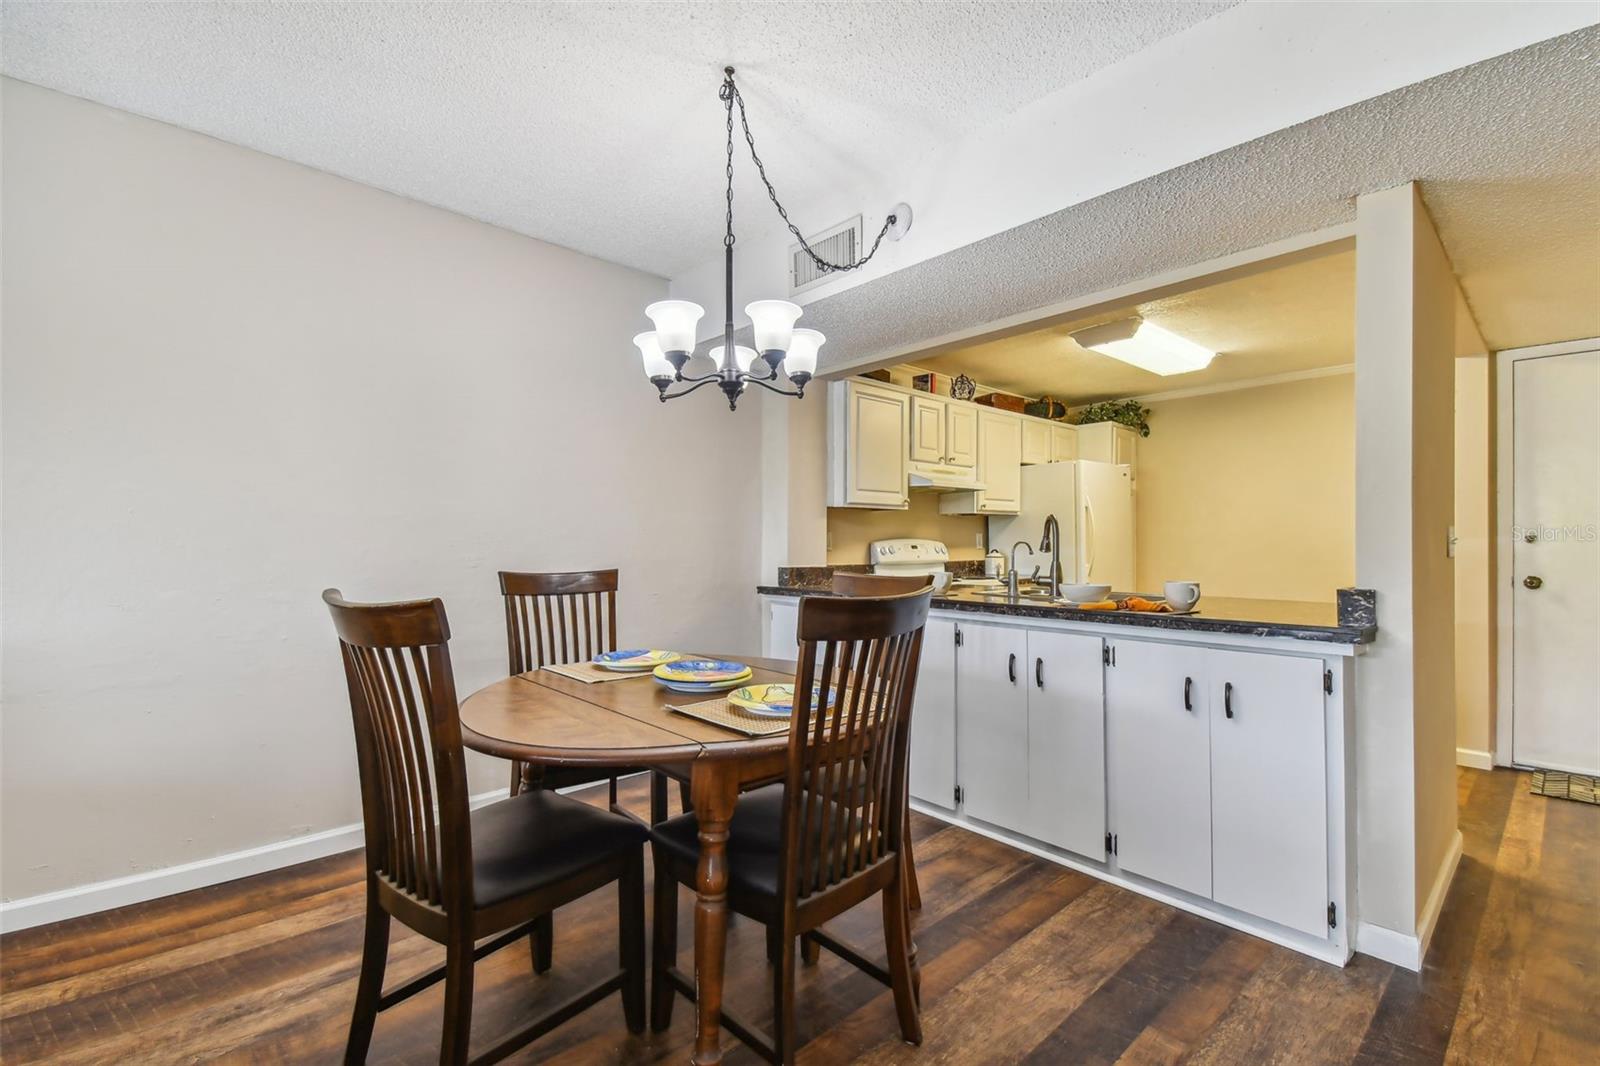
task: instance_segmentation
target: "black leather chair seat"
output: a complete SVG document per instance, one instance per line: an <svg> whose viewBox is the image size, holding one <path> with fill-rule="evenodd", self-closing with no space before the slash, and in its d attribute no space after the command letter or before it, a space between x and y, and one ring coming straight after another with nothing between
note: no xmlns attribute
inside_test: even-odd
<svg viewBox="0 0 1600 1066"><path fill-rule="evenodd" d="M728 857L730 887L735 893L777 897L779 885L778 876L784 794L784 786L778 783L744 793L738 799L729 828ZM663 849L677 860L692 864L699 861L698 821L694 813L690 812L660 823L651 830L653 846ZM825 816L812 829L813 836L819 834L821 825L838 815L837 806L831 803L825 808Z"/></svg>
<svg viewBox="0 0 1600 1066"><path fill-rule="evenodd" d="M482 908L570 878L585 869L640 846L649 834L639 822L551 791L535 789L470 812L476 906Z"/></svg>

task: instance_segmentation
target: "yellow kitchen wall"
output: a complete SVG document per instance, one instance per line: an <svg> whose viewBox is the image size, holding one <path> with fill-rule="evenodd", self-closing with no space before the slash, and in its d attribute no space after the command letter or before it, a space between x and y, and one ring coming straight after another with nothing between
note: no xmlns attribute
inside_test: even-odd
<svg viewBox="0 0 1600 1066"><path fill-rule="evenodd" d="M828 539L827 564L832 565L864 564L868 562L868 546L874 540L921 537L940 540L948 546L951 560L978 559L984 555L983 539L986 531L986 520L975 516L948 516L939 514L937 493L911 493L909 510L884 511L850 508L830 508L827 513Z"/></svg>
<svg viewBox="0 0 1600 1066"><path fill-rule="evenodd" d="M1150 403L1151 437L1139 440L1136 518L1138 588L1158 592L1165 580L1198 580L1205 595L1331 602L1338 587L1352 585L1355 572L1354 375L1343 374Z"/></svg>

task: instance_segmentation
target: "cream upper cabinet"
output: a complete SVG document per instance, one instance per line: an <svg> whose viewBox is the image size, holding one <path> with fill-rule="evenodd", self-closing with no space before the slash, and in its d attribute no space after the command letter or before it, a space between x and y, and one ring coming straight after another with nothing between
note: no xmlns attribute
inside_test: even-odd
<svg viewBox="0 0 1600 1066"><path fill-rule="evenodd" d="M946 514L1000 514L1017 513L1020 509L1022 438L1024 417L979 407L976 411L977 437L977 481L985 487L973 491L947 492L939 497L939 512Z"/></svg>
<svg viewBox="0 0 1600 1066"><path fill-rule="evenodd" d="M1020 509L1021 481L1020 475L1023 419L1014 415L985 410L979 412L979 478L986 487L979 492L978 509L981 513L1017 513Z"/></svg>
<svg viewBox="0 0 1600 1066"><path fill-rule="evenodd" d="M978 457L977 429L978 425L978 408L963 402L952 402L945 405L946 424L945 435L945 459L952 466L972 468L977 467Z"/></svg>
<svg viewBox="0 0 1600 1066"><path fill-rule="evenodd" d="M1050 427L1051 449L1051 461L1056 462L1076 460L1080 458L1076 427L1056 423Z"/></svg>
<svg viewBox="0 0 1600 1066"><path fill-rule="evenodd" d="M911 397L903 392L853 380L829 383L829 506L900 509L908 507L908 461L911 426Z"/></svg>
<svg viewBox="0 0 1600 1066"><path fill-rule="evenodd" d="M946 429L948 404L944 401L930 396L911 395L910 400L910 439L909 458L912 462L929 463L942 463L947 457L947 436Z"/></svg>
<svg viewBox="0 0 1600 1066"><path fill-rule="evenodd" d="M1032 418L1023 418L1021 425L1021 462L1028 465L1052 462L1052 450L1051 425L1047 422Z"/></svg>
<svg viewBox="0 0 1600 1066"><path fill-rule="evenodd" d="M1137 448L1138 434L1134 429L1115 423L1106 422L1076 427L1078 450L1078 459L1127 465L1134 468L1134 477L1137 478Z"/></svg>

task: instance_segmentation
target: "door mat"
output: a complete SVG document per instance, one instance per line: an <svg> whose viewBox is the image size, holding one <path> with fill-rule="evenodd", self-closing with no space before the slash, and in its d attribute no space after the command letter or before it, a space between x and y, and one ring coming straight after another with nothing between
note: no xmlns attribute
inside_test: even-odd
<svg viewBox="0 0 1600 1066"><path fill-rule="evenodd" d="M1549 770L1534 770L1532 777L1531 793L1544 796L1600 805L1600 796L1597 792L1597 777L1589 775Z"/></svg>

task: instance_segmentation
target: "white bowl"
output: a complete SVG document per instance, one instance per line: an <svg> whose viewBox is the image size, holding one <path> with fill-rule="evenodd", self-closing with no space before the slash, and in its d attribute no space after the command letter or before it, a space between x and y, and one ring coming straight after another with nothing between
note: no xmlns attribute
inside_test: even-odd
<svg viewBox="0 0 1600 1066"><path fill-rule="evenodd" d="M1063 598L1075 603L1097 602L1105 599L1111 588L1110 584L1066 584L1061 587L1060 594Z"/></svg>

